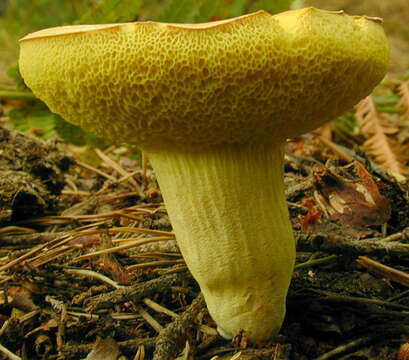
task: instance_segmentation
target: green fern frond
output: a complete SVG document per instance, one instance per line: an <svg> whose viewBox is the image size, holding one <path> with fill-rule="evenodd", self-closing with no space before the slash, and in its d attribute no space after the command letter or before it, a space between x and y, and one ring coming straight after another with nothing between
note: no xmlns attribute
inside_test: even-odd
<svg viewBox="0 0 409 360"><path fill-rule="evenodd" d="M290 9L291 6L293 2L293 0L259 0L255 2L255 3L250 9L249 13L250 12L261 10L263 10L267 11L271 13L277 13Z"/></svg>
<svg viewBox="0 0 409 360"><path fill-rule="evenodd" d="M195 15L197 11L197 0L167 0L164 2L164 6L158 17L158 21L168 22L179 23L193 22Z"/></svg>
<svg viewBox="0 0 409 360"><path fill-rule="evenodd" d="M88 11L82 16L80 18L76 23L81 24L95 24L106 23L129 22L136 20L141 9L144 4L145 0L103 0L96 5L89 7Z"/></svg>

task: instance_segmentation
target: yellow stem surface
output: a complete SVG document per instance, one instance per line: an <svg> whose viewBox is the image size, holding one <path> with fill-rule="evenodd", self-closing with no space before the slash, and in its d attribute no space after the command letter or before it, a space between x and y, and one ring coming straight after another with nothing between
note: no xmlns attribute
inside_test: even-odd
<svg viewBox="0 0 409 360"><path fill-rule="evenodd" d="M284 192L283 173L283 153L284 143L277 144L255 144L243 146L231 145L193 152L178 150L163 152L147 151L157 176L179 247L191 272L200 285L210 313L217 324L219 332L226 337L233 337L240 329L244 329L251 340L264 340L279 331L285 314L285 301L295 261L295 245Z"/></svg>

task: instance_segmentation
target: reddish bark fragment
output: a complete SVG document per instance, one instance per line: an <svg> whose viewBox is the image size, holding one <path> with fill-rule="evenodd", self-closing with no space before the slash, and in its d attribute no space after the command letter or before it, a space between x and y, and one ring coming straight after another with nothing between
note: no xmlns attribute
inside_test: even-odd
<svg viewBox="0 0 409 360"><path fill-rule="evenodd" d="M306 216L304 218L301 223L301 227L303 231L306 231L310 223L314 223L318 222L321 218L322 217L322 213L320 209L318 207L314 199L310 198L300 202L300 205L302 205L308 208L308 212Z"/></svg>

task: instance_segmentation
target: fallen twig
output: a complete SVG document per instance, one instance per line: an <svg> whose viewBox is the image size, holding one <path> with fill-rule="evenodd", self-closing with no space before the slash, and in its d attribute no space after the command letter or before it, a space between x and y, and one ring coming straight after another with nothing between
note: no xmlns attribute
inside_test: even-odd
<svg viewBox="0 0 409 360"><path fill-rule="evenodd" d="M124 287L120 285L116 282L104 275L94 271L84 269L80 269L68 268L63 270L65 271L64 272L81 276L83 276L99 280L117 289Z"/></svg>
<svg viewBox="0 0 409 360"><path fill-rule="evenodd" d="M409 286L409 274L406 273L380 263L365 256L360 256L356 261L363 266L369 270L381 275L393 281L405 286Z"/></svg>
<svg viewBox="0 0 409 360"><path fill-rule="evenodd" d="M109 308L120 303L131 301L136 303L158 291L164 289L168 289L181 280L181 276L177 274L170 274L172 275L167 275L145 282L123 288L120 288L111 292L95 296L90 298L85 301L86 309L89 312L95 311L100 309Z"/></svg>
<svg viewBox="0 0 409 360"><path fill-rule="evenodd" d="M345 152L341 147L330 140L322 136L317 136L318 140L330 149L339 157L349 163L353 161L354 160L352 156Z"/></svg>
<svg viewBox="0 0 409 360"><path fill-rule="evenodd" d="M159 333L163 330L163 326L155 319L144 309L140 306L137 306L136 308L139 314L155 331Z"/></svg>
<svg viewBox="0 0 409 360"><path fill-rule="evenodd" d="M321 302L341 305L344 304L355 304L360 305L358 304L372 305L383 306L390 309L400 311L409 311L409 307L403 305L392 303L392 302L375 299L371 299L359 297L342 295L332 296L326 296L318 299Z"/></svg>
<svg viewBox="0 0 409 360"><path fill-rule="evenodd" d="M161 236L157 237L148 238L140 239L141 238L133 239L135 238L128 239L126 244L110 248L97 251L80 256L74 259L72 259L72 262L78 262L95 256L108 254L128 249L142 245L148 243L167 240L170 240L171 238L164 236Z"/></svg>
<svg viewBox="0 0 409 360"><path fill-rule="evenodd" d="M113 182L117 181L117 179L104 172L99 169L87 164L77 160L76 163L79 166L85 169L93 172Z"/></svg>
<svg viewBox="0 0 409 360"><path fill-rule="evenodd" d="M387 238L356 239L346 235L341 236L331 233L325 233L319 232L311 234L298 231L294 231L300 249L304 248L336 253L345 253L357 255L387 255L402 259L409 258L409 245L398 241L391 241Z"/></svg>
<svg viewBox="0 0 409 360"><path fill-rule="evenodd" d="M113 160L112 159L97 148L96 147L95 151L100 158L109 166L119 173L122 177L126 177L128 180L134 187L136 191L139 195L142 200L145 196L139 185L132 176L129 176L129 173L119 164Z"/></svg>
<svg viewBox="0 0 409 360"><path fill-rule="evenodd" d="M74 344L66 345L62 346L58 359L62 360L69 359L74 359L78 358L83 357L89 353L94 347L94 343L89 344ZM117 343L121 351L126 353L136 353L139 347L143 346L147 349L152 349L155 344L155 338L146 338L142 339L134 338L133 339Z"/></svg>
<svg viewBox="0 0 409 360"><path fill-rule="evenodd" d="M336 356L350 352L361 346L365 345L371 342L374 338L375 337L369 336L365 337L362 337L337 347L334 349L322 355L317 358L314 359L317 360L326 360L335 358Z"/></svg>
<svg viewBox="0 0 409 360"><path fill-rule="evenodd" d="M177 259L173 260L161 260L143 263L131 265L125 268L129 271L137 269L145 268L150 267L154 267L166 265L182 264L186 264L185 263L184 259Z"/></svg>
<svg viewBox="0 0 409 360"><path fill-rule="evenodd" d="M155 311L159 313L162 313L167 315L173 318L178 318L179 316L179 315L172 311L159 304L148 298L143 299L143 301L145 304L146 305Z"/></svg>
<svg viewBox="0 0 409 360"><path fill-rule="evenodd" d="M230 359L234 356L240 355L237 360L244 359L262 359L283 360L287 360L291 359L291 344L283 344L277 343L277 344L270 346L267 348L253 349L255 348L243 349L239 352L237 352L237 349L233 347L222 347L215 349L213 349L206 353L198 357L195 357L195 359L202 360L206 360L210 359L212 360L221 359L220 355L224 359L226 359L226 356L232 356Z"/></svg>
<svg viewBox="0 0 409 360"><path fill-rule="evenodd" d="M30 233L20 234L22 233L12 235L8 233L4 235L0 235L0 238L2 246L7 245L16 245L23 246L21 245L28 246L35 245L53 240L67 234L63 232L52 233L50 232L43 232L41 233Z"/></svg>
<svg viewBox="0 0 409 360"><path fill-rule="evenodd" d="M205 305L203 296L200 294L192 303L184 313L177 319L176 319L162 330L157 337L153 360L167 360L173 358L176 353L181 350L179 349L180 343L183 343L182 338L185 337L188 328L192 326L195 319Z"/></svg>
<svg viewBox="0 0 409 360"><path fill-rule="evenodd" d="M21 357L18 356L13 353L2 345L0 343L0 353L4 354L8 359L13 360L21 360Z"/></svg>

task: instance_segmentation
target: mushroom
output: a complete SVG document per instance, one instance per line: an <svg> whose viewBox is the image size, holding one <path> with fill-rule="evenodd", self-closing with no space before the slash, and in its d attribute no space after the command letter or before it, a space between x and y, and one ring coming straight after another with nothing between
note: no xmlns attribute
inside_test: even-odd
<svg viewBox="0 0 409 360"><path fill-rule="evenodd" d="M210 313L224 337L231 338L242 328L251 340L265 340L280 330L285 314L286 296L293 270L296 248L284 193L283 174L283 153L286 139L309 131L343 113L372 91L385 75L389 60L389 47L380 18L349 16L343 13L306 8L274 15L262 11L231 19L200 24L181 24L142 22L118 24L65 26L38 31L21 39L20 70L27 85L53 111L67 120L99 135L130 144L136 144L147 153L157 176L179 247L190 271L199 284Z"/></svg>

